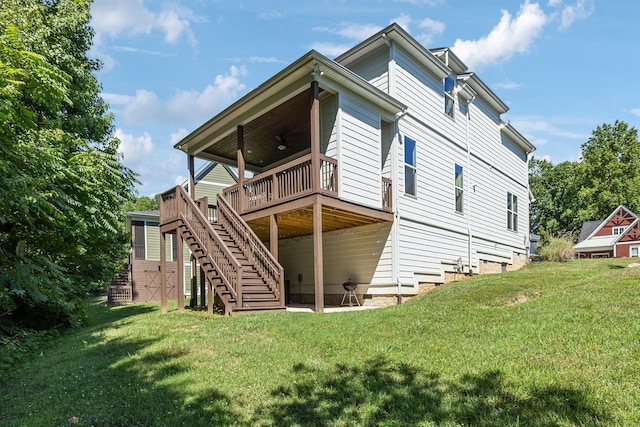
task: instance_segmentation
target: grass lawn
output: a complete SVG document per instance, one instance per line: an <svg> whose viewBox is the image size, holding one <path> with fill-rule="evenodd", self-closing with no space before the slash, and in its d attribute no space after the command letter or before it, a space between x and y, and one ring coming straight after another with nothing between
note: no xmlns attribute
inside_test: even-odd
<svg viewBox="0 0 640 427"><path fill-rule="evenodd" d="M632 260L579 260L561 264L537 263L517 272L483 276L443 286L403 305L384 309L332 314L280 313L231 317L211 316L195 311L160 313L158 303L107 308L103 299L91 303L90 324L46 343L31 361L4 373L0 381L0 426L118 425L177 426L255 425L272 426L309 425L325 426L368 425L398 426L431 425L470 425L491 426L640 425L640 268L625 268Z"/></svg>

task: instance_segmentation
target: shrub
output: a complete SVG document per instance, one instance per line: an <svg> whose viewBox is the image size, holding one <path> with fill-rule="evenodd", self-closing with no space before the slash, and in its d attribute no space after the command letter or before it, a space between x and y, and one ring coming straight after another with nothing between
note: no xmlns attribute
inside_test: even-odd
<svg viewBox="0 0 640 427"><path fill-rule="evenodd" d="M574 244L572 239L567 237L550 237L547 242L538 248L537 252L541 259L546 261L563 262L572 258L574 254Z"/></svg>

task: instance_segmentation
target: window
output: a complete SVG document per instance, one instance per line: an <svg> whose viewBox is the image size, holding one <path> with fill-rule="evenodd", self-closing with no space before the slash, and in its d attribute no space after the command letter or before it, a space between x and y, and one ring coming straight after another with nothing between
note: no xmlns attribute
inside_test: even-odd
<svg viewBox="0 0 640 427"><path fill-rule="evenodd" d="M145 225L144 221L132 221L133 235L134 259L140 259L144 260L146 258L145 237Z"/></svg>
<svg viewBox="0 0 640 427"><path fill-rule="evenodd" d="M405 177L405 193L416 196L416 176L417 172L416 165L416 142L413 140L405 136L404 141Z"/></svg>
<svg viewBox="0 0 640 427"><path fill-rule="evenodd" d="M640 247L636 246L634 247L630 247L630 257L639 257L640 255Z"/></svg>
<svg viewBox="0 0 640 427"><path fill-rule="evenodd" d="M455 187L455 208L457 213L463 213L464 201L463 176L463 167L455 163L455 181L454 179Z"/></svg>
<svg viewBox="0 0 640 427"><path fill-rule="evenodd" d="M444 84L443 82L444 90L444 111L449 117L454 118L455 110L455 99L454 95L455 83L456 80L453 74L444 78Z"/></svg>
<svg viewBox="0 0 640 427"><path fill-rule="evenodd" d="M171 261L175 261L177 260L177 256L178 246L177 244L178 240L176 235L172 234L170 234L171 244L171 253L170 257L169 257Z"/></svg>
<svg viewBox="0 0 640 427"><path fill-rule="evenodd" d="M623 233L626 229L626 227L624 226L616 226L612 227L612 235L619 235Z"/></svg>
<svg viewBox="0 0 640 427"><path fill-rule="evenodd" d="M518 201L517 196L509 192L507 194L507 228L512 231L518 231Z"/></svg>

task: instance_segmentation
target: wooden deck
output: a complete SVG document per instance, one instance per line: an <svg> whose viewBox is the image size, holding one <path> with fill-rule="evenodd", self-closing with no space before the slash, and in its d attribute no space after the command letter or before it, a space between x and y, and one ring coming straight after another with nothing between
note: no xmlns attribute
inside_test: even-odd
<svg viewBox="0 0 640 427"><path fill-rule="evenodd" d="M335 159L319 154L319 173L314 176L311 166L312 162L311 155L307 154L290 162L244 181L224 190L224 194L231 207L237 211L263 241L268 241L271 224L270 215L277 215L279 238L287 238L313 234L313 206L318 202L322 207L323 232L331 231L384 221L392 221L392 181L386 177L381 180L381 210L375 210L339 200L338 183L338 165Z"/></svg>

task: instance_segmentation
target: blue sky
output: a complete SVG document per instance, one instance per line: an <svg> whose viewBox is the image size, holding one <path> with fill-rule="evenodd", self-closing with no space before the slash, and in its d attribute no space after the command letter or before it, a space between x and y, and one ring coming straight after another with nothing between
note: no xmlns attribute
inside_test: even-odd
<svg viewBox="0 0 640 427"><path fill-rule="evenodd" d="M449 47L509 105L510 111L504 116L538 148L533 155L557 162L580 159L580 148L597 126L620 119L638 128L640 121L640 86L634 74L640 67L639 51L635 29L640 21L640 5L634 0L547 0L543 1L509 0L496 1L410 0L219 1L213 0L95 0L92 9L92 25L96 32L91 55L105 62L99 78L103 85L103 96L111 106L125 164L140 174L139 195L154 195L179 183L187 177L187 156L172 147L185 135L312 48L332 58L394 21L401 25L427 48Z"/></svg>

